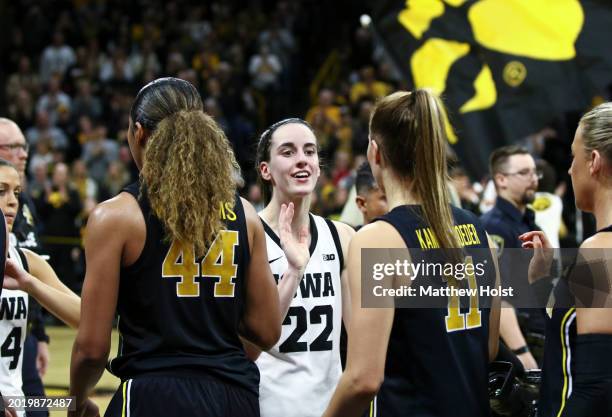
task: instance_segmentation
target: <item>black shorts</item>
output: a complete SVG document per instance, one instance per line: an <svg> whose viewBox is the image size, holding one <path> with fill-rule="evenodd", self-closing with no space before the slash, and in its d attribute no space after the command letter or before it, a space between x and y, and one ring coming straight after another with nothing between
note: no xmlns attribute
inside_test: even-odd
<svg viewBox="0 0 612 417"><path fill-rule="evenodd" d="M198 377L158 375L144 375L122 382L113 397L104 415L106 417L154 417L158 416L171 417L205 416L210 417L259 417L259 402L256 394L244 388L222 382L212 377Z"/></svg>

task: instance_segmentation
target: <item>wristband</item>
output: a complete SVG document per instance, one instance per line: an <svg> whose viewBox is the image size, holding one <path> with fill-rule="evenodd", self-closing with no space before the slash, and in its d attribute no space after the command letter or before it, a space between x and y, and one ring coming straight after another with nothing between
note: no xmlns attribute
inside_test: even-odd
<svg viewBox="0 0 612 417"><path fill-rule="evenodd" d="M513 350L512 351L514 354L519 355L526 353L527 353L530 351L528 346L526 345L525 345L521 347Z"/></svg>

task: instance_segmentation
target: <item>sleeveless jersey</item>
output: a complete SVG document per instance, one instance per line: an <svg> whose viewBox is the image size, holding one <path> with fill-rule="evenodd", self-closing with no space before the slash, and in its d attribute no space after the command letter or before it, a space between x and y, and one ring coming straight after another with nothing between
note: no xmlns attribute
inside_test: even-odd
<svg viewBox="0 0 612 417"><path fill-rule="evenodd" d="M488 393L488 355L489 309L479 308L475 311L450 306L446 308L396 308L388 346L384 381L370 408L370 416L393 417L405 416L434 417L477 417L490 415ZM422 218L420 206L400 206L378 219L389 223L399 232L411 254L413 264L427 259L428 248L435 247L436 240L431 230ZM472 255L474 265L485 262L485 272L477 281L477 285L493 286L495 282L495 269L488 247L486 233L477 217L468 211L452 207L455 229L467 255ZM479 305L490 305L480 292L478 299ZM445 286L443 277L434 277L435 281Z"/></svg>
<svg viewBox="0 0 612 417"><path fill-rule="evenodd" d="M262 352L256 363L261 373L260 394L261 417L321 417L333 393L341 375L341 366L339 350L342 311L341 272L343 265L343 256L337 231L332 222L310 214L310 260L283 323L281 339L269 352ZM277 282L288 267L287 260L281 248L279 237L264 223L268 257L271 269Z"/></svg>
<svg viewBox="0 0 612 417"><path fill-rule="evenodd" d="M245 309L246 271L250 258L245 214L239 196L219 209L226 226L210 246L205 256L194 260L194 247L166 241L162 223L153 214L146 195L139 198L139 183L134 183L123 190L136 197L146 223L146 240L141 254L134 264L121 269L117 309L119 317L118 326L120 341L117 357L109 362L108 370L123 380L144 374L191 375L195 377L204 374L257 393L259 376L256 366L246 356L237 332Z"/></svg>
<svg viewBox="0 0 612 417"><path fill-rule="evenodd" d="M24 342L27 334L28 295L25 291L3 289L0 299L0 393L6 396L24 396L22 389L22 367ZM15 260L26 270L28 269L24 254L15 246L9 245L8 257ZM26 414L22 411L17 412L19 417Z"/></svg>
<svg viewBox="0 0 612 417"><path fill-rule="evenodd" d="M538 408L538 416L545 417L555 417L561 414L572 392L575 369L575 360L577 332L576 315L576 309L554 307L546 326L545 348L542 369L542 378ZM567 301L573 299L573 295L566 279L560 279L555 286L553 294L556 300L564 299L563 306L572 305ZM612 225L595 232L612 232ZM566 277L571 277L574 264L567 269Z"/></svg>

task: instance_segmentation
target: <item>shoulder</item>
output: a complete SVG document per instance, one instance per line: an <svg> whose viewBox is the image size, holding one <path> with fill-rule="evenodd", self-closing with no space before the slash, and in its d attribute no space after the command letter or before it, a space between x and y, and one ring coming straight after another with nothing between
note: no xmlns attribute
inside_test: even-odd
<svg viewBox="0 0 612 417"><path fill-rule="evenodd" d="M350 226L345 223L338 221L333 220L332 222L336 228L341 242L343 246L348 244L353 236L355 235L355 230Z"/></svg>
<svg viewBox="0 0 612 417"><path fill-rule="evenodd" d="M351 240L351 247L370 248L405 248L406 246L404 241L401 235L396 228L386 221L376 221L362 227L359 231L356 232Z"/></svg>
<svg viewBox="0 0 612 417"><path fill-rule="evenodd" d="M126 234L130 233L135 227L144 227L144 218L139 205L133 195L123 192L116 196L99 204L93 209L88 218L87 227L88 231L95 230L98 232L106 230Z"/></svg>
<svg viewBox="0 0 612 417"><path fill-rule="evenodd" d="M612 248L612 233L598 233L586 239L580 246L580 249L601 249Z"/></svg>
<svg viewBox="0 0 612 417"><path fill-rule="evenodd" d="M240 196L240 200L242 204L245 216L246 222L249 226L249 227L253 227L261 223L259 216L256 211L252 204L247 200L241 197Z"/></svg>
<svg viewBox="0 0 612 417"><path fill-rule="evenodd" d="M501 235L505 237L512 234L510 227L506 222L504 222L501 216L501 212L495 208L491 209L491 210L480 217L480 222L489 234Z"/></svg>
<svg viewBox="0 0 612 417"><path fill-rule="evenodd" d="M493 223L499 221L501 213L498 208L495 206L488 211L480 216L480 220L481 220L483 224L488 225L489 223Z"/></svg>

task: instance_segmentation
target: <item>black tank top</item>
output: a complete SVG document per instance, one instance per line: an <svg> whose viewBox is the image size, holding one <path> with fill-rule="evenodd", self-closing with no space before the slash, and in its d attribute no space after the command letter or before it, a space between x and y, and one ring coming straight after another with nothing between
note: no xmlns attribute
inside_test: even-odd
<svg viewBox="0 0 612 417"><path fill-rule="evenodd" d="M142 253L133 265L121 268L118 303L120 343L117 357L108 363L108 370L123 380L142 374L159 373L172 374L183 373L212 376L231 384L238 385L258 394L259 374L256 366L246 356L238 336L238 328L242 319L245 301L245 274L250 259L245 215L239 196L219 209L227 227L211 245L206 256L195 260L193 248L165 241L162 223L153 215L146 195L139 198L139 183L133 183L123 190L136 198L144 216L147 236Z"/></svg>
<svg viewBox="0 0 612 417"><path fill-rule="evenodd" d="M388 347L384 381L372 407L372 415L384 417L406 416L467 417L489 416L488 381L488 355L489 309L478 307L479 318L470 324L468 309L451 312L451 308L396 308ZM495 272L485 231L477 217L468 211L452 207L455 229L466 255L473 256L473 263L486 261L486 269L482 280L478 280L477 285L493 285L495 281ZM421 256L428 246L435 246L435 236L424 220L420 206L400 206L378 219L390 223L399 232L411 254L412 262L419 262L415 257ZM451 313L463 319L463 327L449 326ZM479 298L480 306L486 301Z"/></svg>
<svg viewBox="0 0 612 417"><path fill-rule="evenodd" d="M542 378L538 408L538 416L553 417L557 416L561 407L568 399L572 390L572 382L575 376L575 360L577 329L576 322L576 308L556 307L552 309L550 317L546 324L545 351L542 367ZM554 289L555 300L563 300L562 305L571 305L569 301L573 296L566 279L560 279ZM612 224L595 232L597 233L612 232ZM573 265L568 268L565 278L572 274Z"/></svg>

